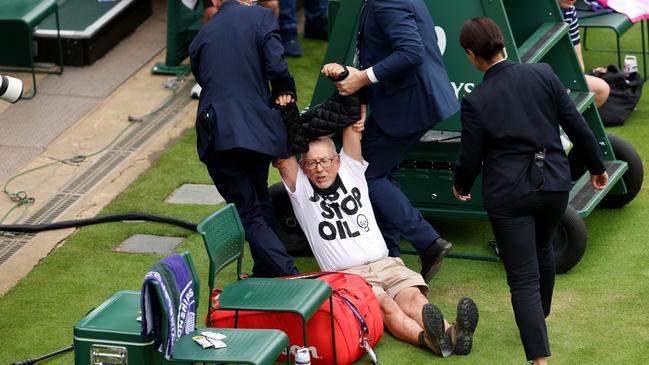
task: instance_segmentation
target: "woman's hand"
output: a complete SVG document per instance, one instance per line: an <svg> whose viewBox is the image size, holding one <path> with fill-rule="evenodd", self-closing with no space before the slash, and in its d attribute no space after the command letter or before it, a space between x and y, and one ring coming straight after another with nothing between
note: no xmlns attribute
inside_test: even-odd
<svg viewBox="0 0 649 365"><path fill-rule="evenodd" d="M293 95L289 94L282 94L278 96L275 101L276 104L282 107L286 106L288 104L295 102Z"/></svg>
<svg viewBox="0 0 649 365"><path fill-rule="evenodd" d="M601 190L605 188L608 184L608 180L609 178L607 173L605 170L605 172L599 175L591 175L591 184L595 190Z"/></svg>
<svg viewBox="0 0 649 365"><path fill-rule="evenodd" d="M467 202L471 200L471 194L463 195L460 194L457 190L455 186L453 186L452 189L453 194L457 200L464 202Z"/></svg>

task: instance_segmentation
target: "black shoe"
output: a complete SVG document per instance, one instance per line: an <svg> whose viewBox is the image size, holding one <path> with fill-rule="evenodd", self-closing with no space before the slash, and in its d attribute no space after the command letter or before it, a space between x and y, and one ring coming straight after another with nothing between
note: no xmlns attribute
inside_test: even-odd
<svg viewBox="0 0 649 365"><path fill-rule="evenodd" d="M443 357L447 357L451 355L453 351L453 345L450 338L446 333L444 329L444 319L442 313L435 305L429 303L422 306L422 318L424 326L424 334L423 343L434 353Z"/></svg>
<svg viewBox="0 0 649 365"><path fill-rule="evenodd" d="M448 253L452 247L451 243L439 237L420 255L421 263L422 265L421 274L427 284L437 273L441 267L441 263L443 259Z"/></svg>
<svg viewBox="0 0 649 365"><path fill-rule="evenodd" d="M472 346L472 337L478 323L479 317L478 309L476 303L471 299L467 297L463 297L459 301L457 305L456 323L453 326L451 331L452 341L454 345L453 353L460 355L467 355L471 352Z"/></svg>
<svg viewBox="0 0 649 365"><path fill-rule="evenodd" d="M328 20L326 16L316 18L312 19L308 19L305 21L304 34L304 38L322 40L328 40Z"/></svg>
<svg viewBox="0 0 649 365"><path fill-rule="evenodd" d="M292 34L282 34L282 42L284 50L284 55L287 57L299 57L303 56L303 50L296 35Z"/></svg>

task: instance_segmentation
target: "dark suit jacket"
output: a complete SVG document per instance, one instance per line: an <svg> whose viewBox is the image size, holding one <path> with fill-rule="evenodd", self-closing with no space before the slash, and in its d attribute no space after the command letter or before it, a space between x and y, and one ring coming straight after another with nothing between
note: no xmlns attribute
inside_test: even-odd
<svg viewBox="0 0 649 365"><path fill-rule="evenodd" d="M373 67L373 71L379 82L371 86L371 99L370 104L373 115L381 129L389 135L396 137L401 137L430 128L436 123L449 117L458 111L459 106L446 72L438 45L434 25L429 12L423 0L367 0L360 17L358 38L359 64L362 69Z"/></svg>
<svg viewBox="0 0 649 365"><path fill-rule="evenodd" d="M563 85L548 64L519 64L505 60L488 69L481 84L462 99L462 132L461 149L454 179L455 187L462 193L468 193L477 175L483 170L483 191L485 208L494 208L516 200L536 190L551 191L570 191L571 181L569 164L560 140L559 125L563 128L575 146L583 152L589 172L599 175L605 171L601 151L592 132L576 108ZM546 155L543 171L534 163L534 154L545 147Z"/></svg>
<svg viewBox="0 0 649 365"><path fill-rule="evenodd" d="M226 1L208 23L201 30L191 43L189 49L192 72L202 88L197 115L207 111L213 121L211 146L208 140L208 129L197 120L198 153L202 161L209 148L218 151L239 147L264 153L271 156L282 157L289 155L285 128L279 111L271 109L271 103L274 97L285 91L295 92L294 81L288 70L288 65L283 56L283 51L277 21L271 10L262 7L242 5L233 0ZM272 86L272 96L269 81Z"/></svg>

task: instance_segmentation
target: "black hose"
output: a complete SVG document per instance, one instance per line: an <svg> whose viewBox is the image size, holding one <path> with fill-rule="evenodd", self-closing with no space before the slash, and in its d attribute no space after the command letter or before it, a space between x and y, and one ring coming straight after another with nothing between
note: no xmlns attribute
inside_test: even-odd
<svg viewBox="0 0 649 365"><path fill-rule="evenodd" d="M190 230L195 231L197 226L195 223L186 221L171 217L146 213L135 212L133 213L125 213L113 214L102 216L84 219L64 221L52 223L31 225L27 224L0 225L0 231L11 232L30 233L75 227L79 227L109 222L146 220L148 221L171 224Z"/></svg>
<svg viewBox="0 0 649 365"><path fill-rule="evenodd" d="M70 346L64 348L45 355L35 358L18 361L12 363L9 365L30 365L35 363L38 361L46 359L66 352L71 351L74 349L74 345L70 345Z"/></svg>

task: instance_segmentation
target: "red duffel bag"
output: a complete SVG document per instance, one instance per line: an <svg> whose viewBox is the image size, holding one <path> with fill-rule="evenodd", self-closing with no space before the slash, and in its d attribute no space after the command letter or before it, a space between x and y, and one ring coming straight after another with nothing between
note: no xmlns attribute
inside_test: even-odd
<svg viewBox="0 0 649 365"><path fill-rule="evenodd" d="M305 274L298 276L318 279L329 283L333 291L334 323L337 364L342 365L352 364L364 355L366 349L362 346L365 339L369 347L374 347L383 334L383 322L379 305L370 285L365 279L358 275L338 272ZM289 336L292 361L297 350L303 347L302 320L297 314L272 312L249 312L239 311L238 328L259 328L280 329ZM334 353L332 348L330 310L328 299L307 323L308 346L312 365L332 365ZM213 327L234 328L234 311L216 310L206 322L207 326ZM218 291L212 295L214 304L218 308ZM285 354L280 356L279 361L286 361ZM292 276L291 280L299 280Z"/></svg>

